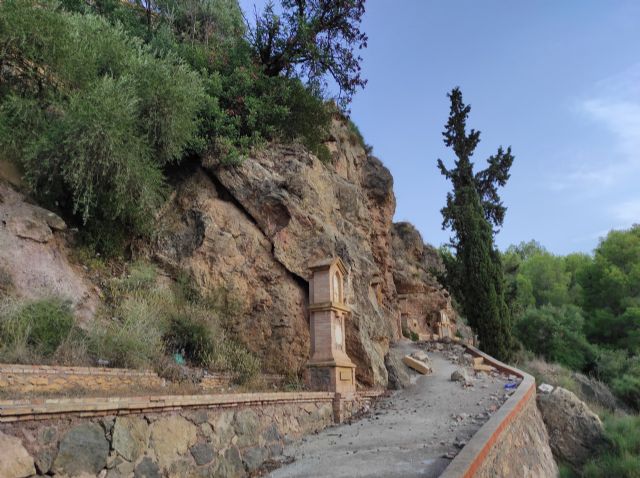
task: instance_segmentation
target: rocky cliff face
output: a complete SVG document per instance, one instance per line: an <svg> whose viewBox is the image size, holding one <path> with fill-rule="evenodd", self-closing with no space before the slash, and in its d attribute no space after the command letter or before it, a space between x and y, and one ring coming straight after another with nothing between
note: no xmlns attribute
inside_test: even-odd
<svg viewBox="0 0 640 478"><path fill-rule="evenodd" d="M61 296L70 300L79 319L86 320L92 316L97 306L98 300L92 285L84 276L83 271L68 260L69 249L65 235L66 223L55 214L28 202L26 197L14 189L0 177L0 298L4 294L30 299L37 299L52 296Z"/></svg>
<svg viewBox="0 0 640 478"><path fill-rule="evenodd" d="M300 146L273 145L234 168L225 167L213 159L206 160L203 166L181 182L164 218L167 232L160 238L157 256L166 262L191 270L202 288L229 287L233 296L241 300L243 313L234 325L243 340L275 370L300 370L308 358L309 342L307 300L310 262L338 255L349 269L346 298L354 313L347 324L347 350L358 367L357 379L365 385L386 384L387 374L383 359L390 341L397 333L392 255L390 250L392 217L395 207L392 176L378 159L368 156L360 144L352 138L345 123L337 118L333 124L330 146L333 156L332 164L324 164Z"/></svg>
<svg viewBox="0 0 640 478"><path fill-rule="evenodd" d="M464 324L457 323L457 314L454 310L449 292L435 279L434 271L442 271L444 267L436 249L429 245L424 243L420 234L412 224L405 222L392 224L392 253L395 260L395 266L393 270L393 279L400 301L404 324L406 318L410 323L408 328L419 333L437 333L437 323L441 322L443 313L452 322L465 338L471 337L471 333Z"/></svg>
<svg viewBox="0 0 640 478"><path fill-rule="evenodd" d="M306 318L307 293L305 284L289 272L273 256L271 243L254 222L214 181L206 171L198 169L178 185L175 196L161 217L160 234L156 256L162 263L175 269L189 272L201 289L213 293L223 290L227 291L230 299L239 304L239 309L230 320L236 333L251 350L262 358L265 366L275 372L287 373L300 370L305 364L309 351L309 329Z"/></svg>
<svg viewBox="0 0 640 478"><path fill-rule="evenodd" d="M347 324L346 344L349 355L357 365L357 380L367 386L388 384L384 358L391 341L399 335L398 293L414 295L423 315L444 309L454 315L448 295L429 273L430 266L440 267L436 252L423 244L418 232L408 224L392 225L395 203L392 176L379 160L367 154L342 118L334 118L328 145L333 157L327 165L298 145L270 145L237 167L226 167L209 157L200 164L182 165L177 176L171 176L175 190L158 215L158 231L151 247L154 258L174 276L187 272L204 292L216 294L223 290L239 308L228 320L239 338L261 358L268 371L283 373L302 372L310 352L308 297L309 263L338 255L349 270L345 295L353 313ZM65 223L55 215L33 205L6 184L0 190L0 213L3 223L0 233L0 268L10 272L9 281L26 296L58 295L71 298L80 317L90 318L98 305L98 295L82 270L67 261L68 245L61 231Z"/></svg>

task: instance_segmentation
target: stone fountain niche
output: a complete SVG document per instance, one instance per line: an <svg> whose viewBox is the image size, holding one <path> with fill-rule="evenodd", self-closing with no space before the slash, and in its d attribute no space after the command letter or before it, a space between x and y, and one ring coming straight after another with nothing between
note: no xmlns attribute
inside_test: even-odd
<svg viewBox="0 0 640 478"><path fill-rule="evenodd" d="M311 339L311 356L308 366L308 384L312 390L335 392L342 394L348 394L356 391L355 380L355 365L346 354L345 333L345 322L350 315L350 309L345 303L345 289L344 285L347 271L339 257L310 264L312 275L309 291L310 295L309 300Z"/></svg>

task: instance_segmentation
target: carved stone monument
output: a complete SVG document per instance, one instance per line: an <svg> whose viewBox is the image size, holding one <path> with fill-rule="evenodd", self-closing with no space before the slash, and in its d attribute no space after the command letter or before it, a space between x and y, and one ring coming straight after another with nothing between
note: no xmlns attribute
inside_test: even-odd
<svg viewBox="0 0 640 478"><path fill-rule="evenodd" d="M350 316L350 308L345 304L344 285L346 270L341 260L338 258L317 262L310 265L313 275L310 282L309 297L311 340L311 356L308 366L308 377L309 385L313 390L336 392L342 394L348 394L356 391L355 380L355 365L346 354L345 333L345 320Z"/></svg>

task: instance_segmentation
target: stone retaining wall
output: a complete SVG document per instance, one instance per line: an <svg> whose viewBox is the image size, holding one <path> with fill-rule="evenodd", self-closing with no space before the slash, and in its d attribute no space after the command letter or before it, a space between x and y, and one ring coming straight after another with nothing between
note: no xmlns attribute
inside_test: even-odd
<svg viewBox="0 0 640 478"><path fill-rule="evenodd" d="M0 391L9 394L22 395L36 393L53 393L85 391L102 391L112 394L122 391L158 390L166 386L166 381L150 370L136 370L112 368L88 367L68 367L37 365L0 364ZM202 377L198 385L201 390L211 392L229 388L233 381L233 375L222 373L211 373ZM282 385L284 379L283 375L265 374L259 378L268 387Z"/></svg>
<svg viewBox="0 0 640 478"><path fill-rule="evenodd" d="M502 363L471 346L465 345L470 353L484 358L484 362L504 372L521 377L522 381L517 390L472 438L446 469L440 478L494 478L521 477L554 478L558 476L558 469L551 452L548 435L535 401L536 387L533 377L519 370Z"/></svg>
<svg viewBox="0 0 640 478"><path fill-rule="evenodd" d="M155 372L112 368L76 367L67 367L36 365L16 365L0 364L0 391L18 394L38 392L59 392L79 389L108 391L121 389L138 388L157 388L163 386L164 382Z"/></svg>
<svg viewBox="0 0 640 478"><path fill-rule="evenodd" d="M4 478L22 478L36 473L77 476L84 472L92 476L115 478L132 476L213 477L240 477L248 475L265 461L282 453L284 445L301 436L330 426L338 419L343 420L369 406L372 399L381 393L370 393L348 397L322 392L281 393L148 397L132 397L105 399L14 400L0 402L0 475Z"/></svg>

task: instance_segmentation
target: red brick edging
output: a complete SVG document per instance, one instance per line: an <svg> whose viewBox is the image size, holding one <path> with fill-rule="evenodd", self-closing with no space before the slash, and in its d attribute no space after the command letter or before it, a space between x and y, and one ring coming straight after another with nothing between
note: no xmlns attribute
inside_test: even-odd
<svg viewBox="0 0 640 478"><path fill-rule="evenodd" d="M474 477L486 460L490 452L499 440L506 429L517 417L530 400L535 400L535 379L530 375L518 369L511 367L484 353L472 346L463 344L472 355L483 357L484 362L504 372L521 377L522 381L516 390L498 410L476 433L462 450L452 461L445 470L440 478L469 478Z"/></svg>

